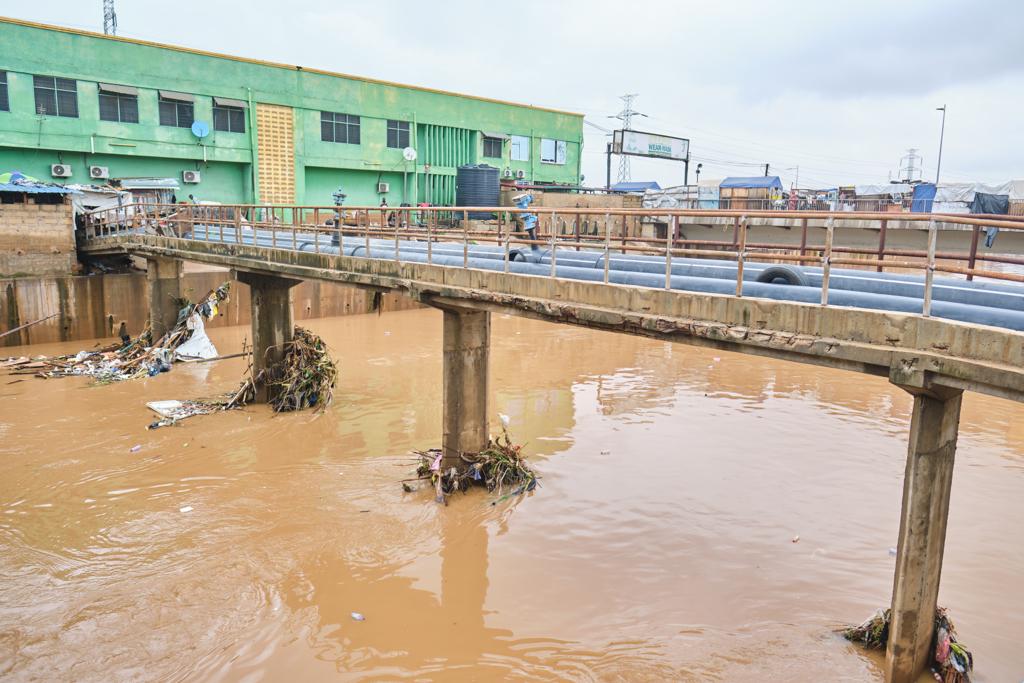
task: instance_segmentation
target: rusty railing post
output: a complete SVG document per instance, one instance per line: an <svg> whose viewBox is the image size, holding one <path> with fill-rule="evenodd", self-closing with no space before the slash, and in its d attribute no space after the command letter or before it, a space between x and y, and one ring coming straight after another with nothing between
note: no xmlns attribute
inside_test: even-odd
<svg viewBox="0 0 1024 683"><path fill-rule="evenodd" d="M929 221L928 230L928 239L927 266L925 274L924 299L923 304L922 315L929 318L932 301L934 272L935 270L937 239L937 228L934 218Z"/></svg>
<svg viewBox="0 0 1024 683"><path fill-rule="evenodd" d="M822 285L821 306L828 306L829 285L832 251L834 235L834 217L830 216L826 221L826 239L825 248L822 257L822 265L823 269L822 278Z"/></svg>
<svg viewBox="0 0 1024 683"><path fill-rule="evenodd" d="M743 297L743 281L747 235L747 216L742 216L739 220L739 229L737 251L737 270L736 297Z"/></svg>
<svg viewBox="0 0 1024 683"><path fill-rule="evenodd" d="M806 255L807 245L808 223L808 218L801 218L801 232L800 255L802 257ZM804 261L800 261L801 265Z"/></svg>
<svg viewBox="0 0 1024 683"><path fill-rule="evenodd" d="M557 223L557 216L555 212L552 213L549 220L550 240L550 276L554 279L556 276L556 242L555 227Z"/></svg>
<svg viewBox="0 0 1024 683"><path fill-rule="evenodd" d="M433 242L431 226L431 216L428 212L426 216L427 240L427 263L432 265L432 246Z"/></svg>
<svg viewBox="0 0 1024 683"><path fill-rule="evenodd" d="M887 220L882 218L879 236L879 244L877 254L878 261L884 260L887 229ZM883 272L884 267L880 262L877 266L877 272Z"/></svg>
<svg viewBox="0 0 1024 683"><path fill-rule="evenodd" d="M604 256L603 281L605 284L609 284L610 262L610 214L606 213L605 216L605 233Z"/></svg>
<svg viewBox="0 0 1024 683"><path fill-rule="evenodd" d="M973 226L970 251L968 261L968 270L973 271L976 265L978 247L981 227L980 225ZM972 271L967 274L967 281L973 281L974 276Z"/></svg>
<svg viewBox="0 0 1024 683"><path fill-rule="evenodd" d="M463 214L462 226L463 230L463 268L468 268L468 211L464 209Z"/></svg>

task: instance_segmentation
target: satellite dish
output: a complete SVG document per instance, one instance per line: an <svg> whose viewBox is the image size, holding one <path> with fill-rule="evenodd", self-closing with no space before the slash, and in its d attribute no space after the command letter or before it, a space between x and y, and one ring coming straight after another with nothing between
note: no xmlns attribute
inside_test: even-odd
<svg viewBox="0 0 1024 683"><path fill-rule="evenodd" d="M191 130L196 137L202 139L209 135L210 131L210 125L203 121L195 120L191 126Z"/></svg>
<svg viewBox="0 0 1024 683"><path fill-rule="evenodd" d="M417 157L417 153L415 149L411 147L407 147L403 149L403 156L406 161L414 161Z"/></svg>

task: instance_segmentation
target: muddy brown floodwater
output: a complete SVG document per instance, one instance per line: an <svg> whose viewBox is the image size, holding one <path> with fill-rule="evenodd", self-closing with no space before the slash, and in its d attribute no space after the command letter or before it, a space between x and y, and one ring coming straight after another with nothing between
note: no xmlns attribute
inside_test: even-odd
<svg viewBox="0 0 1024 683"><path fill-rule="evenodd" d="M404 493L398 482L411 471L408 451L439 444L441 420L441 314L432 309L309 321L332 346L343 370L336 401L326 415L272 415L261 407L189 420L177 427L147 432L147 400L208 396L236 386L243 367L239 360L181 366L157 378L94 388L84 379L0 381L0 679L16 681L334 681L338 680L801 681L881 681L881 660L844 643L831 629L887 605L891 590L910 400L879 378L495 315L492 354L493 411L509 414L514 437L527 444L543 486L525 498L493 505L487 494L460 495L445 509L424 492ZM978 681L1020 681L1024 673L1024 406L970 394L964 402L940 601L950 608L962 638L975 652ZM247 328L224 328L211 332L222 353L238 351ZM31 354L83 348L73 343L30 348Z"/></svg>

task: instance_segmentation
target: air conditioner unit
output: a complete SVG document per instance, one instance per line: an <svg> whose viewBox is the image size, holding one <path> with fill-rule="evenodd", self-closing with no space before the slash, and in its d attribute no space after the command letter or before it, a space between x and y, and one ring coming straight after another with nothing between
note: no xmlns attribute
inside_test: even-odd
<svg viewBox="0 0 1024 683"><path fill-rule="evenodd" d="M385 182L378 182L377 189L378 194L385 194L389 192L390 188L389 183Z"/></svg>
<svg viewBox="0 0 1024 683"><path fill-rule="evenodd" d="M503 177L507 178L511 178L513 177L513 173L511 169L507 168L503 170Z"/></svg>
<svg viewBox="0 0 1024 683"><path fill-rule="evenodd" d="M521 169L516 171L516 178L519 179L523 179L527 176L524 170Z"/></svg>
<svg viewBox="0 0 1024 683"><path fill-rule="evenodd" d="M72 176L72 170L69 165L61 164L51 164L51 175L54 177L66 178Z"/></svg>
<svg viewBox="0 0 1024 683"><path fill-rule="evenodd" d="M89 177L93 179L105 179L109 178L109 171L108 167L100 166L89 166Z"/></svg>
<svg viewBox="0 0 1024 683"><path fill-rule="evenodd" d="M199 171L189 170L183 170L182 173L182 178L184 183L195 184L200 183L201 179L201 174Z"/></svg>

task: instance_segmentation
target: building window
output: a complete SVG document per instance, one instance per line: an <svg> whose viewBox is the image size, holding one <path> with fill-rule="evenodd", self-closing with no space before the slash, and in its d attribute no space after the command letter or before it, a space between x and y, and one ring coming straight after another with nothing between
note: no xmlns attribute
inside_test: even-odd
<svg viewBox="0 0 1024 683"><path fill-rule="evenodd" d="M0 71L0 111L9 111L8 85L7 84L7 72L3 71Z"/></svg>
<svg viewBox="0 0 1024 683"><path fill-rule="evenodd" d="M541 139L541 162L564 165L566 162L566 142L564 141L549 139Z"/></svg>
<svg viewBox="0 0 1024 683"><path fill-rule="evenodd" d="M186 94L167 91L159 91L159 113L160 125L173 127L190 128L194 121L194 97Z"/></svg>
<svg viewBox="0 0 1024 683"><path fill-rule="evenodd" d="M503 144L504 140L500 138L488 137L483 137L483 156L489 158L502 158Z"/></svg>
<svg viewBox="0 0 1024 683"><path fill-rule="evenodd" d="M78 118L77 83L72 79L58 78L47 76L34 76L36 114Z"/></svg>
<svg viewBox="0 0 1024 683"><path fill-rule="evenodd" d="M530 161L530 138L526 136L511 135L511 161Z"/></svg>
<svg viewBox="0 0 1024 683"><path fill-rule="evenodd" d="M213 102L213 124L216 131L239 133L245 133L245 102L214 97Z"/></svg>
<svg viewBox="0 0 1024 683"><path fill-rule="evenodd" d="M360 117L341 113L327 112L321 112L321 133L323 141L350 144L360 144Z"/></svg>
<svg viewBox="0 0 1024 683"><path fill-rule="evenodd" d="M387 147L392 148L403 149L410 146L410 124L406 122L394 120L387 120Z"/></svg>
<svg viewBox="0 0 1024 683"><path fill-rule="evenodd" d="M137 92L135 88L124 86L110 85L100 83L98 87L99 113L101 120L117 122L134 123L139 123Z"/></svg>

